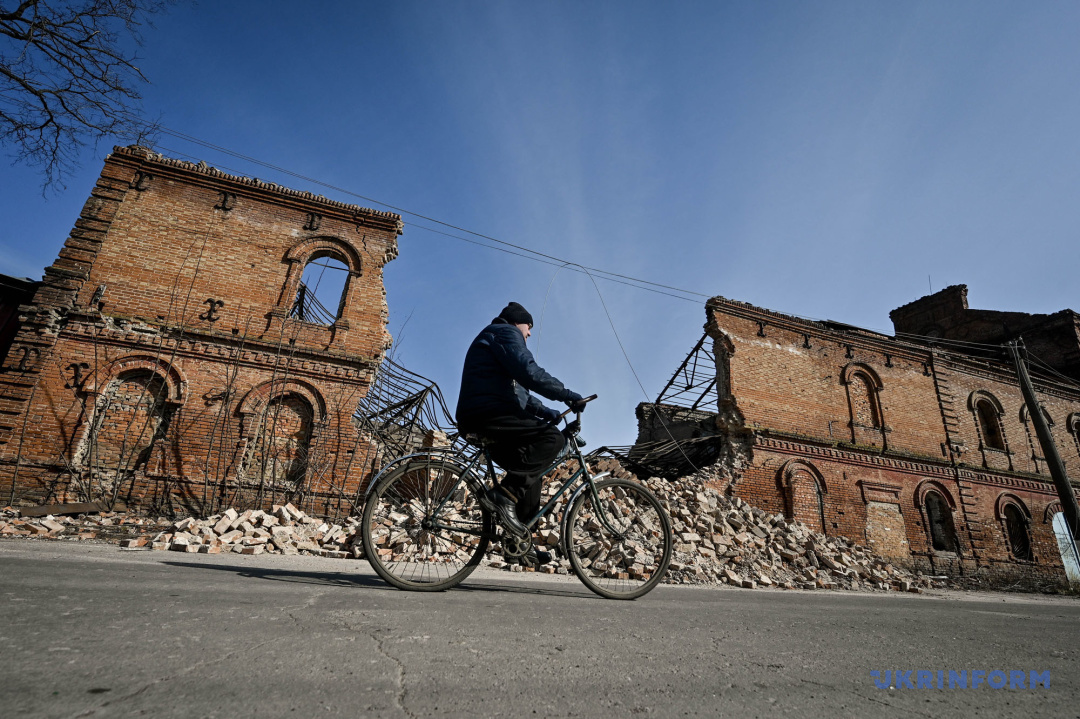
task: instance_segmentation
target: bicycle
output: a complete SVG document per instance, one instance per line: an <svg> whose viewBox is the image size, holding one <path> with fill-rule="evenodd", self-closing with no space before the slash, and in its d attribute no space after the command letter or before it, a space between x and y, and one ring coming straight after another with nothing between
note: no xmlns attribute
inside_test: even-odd
<svg viewBox="0 0 1080 719"><path fill-rule="evenodd" d="M504 529L480 503L479 497L494 485L497 475L484 438L475 436L466 437L474 451L435 448L397 458L382 469L369 485L362 520L362 542L367 559L379 576L397 588L416 591L442 591L458 585L478 567L492 541L499 541L504 558L524 557L532 545L532 530L543 517L554 510L562 496L570 492L560 521L560 543L575 575L594 593L610 599L634 599L647 593L661 581L673 555L673 538L670 520L660 501L645 486L631 480L607 478L610 473L591 474L582 449L580 414L562 430L567 437L567 448L543 474L548 474L574 458L579 466L544 506L525 525L531 530L523 539Z"/></svg>

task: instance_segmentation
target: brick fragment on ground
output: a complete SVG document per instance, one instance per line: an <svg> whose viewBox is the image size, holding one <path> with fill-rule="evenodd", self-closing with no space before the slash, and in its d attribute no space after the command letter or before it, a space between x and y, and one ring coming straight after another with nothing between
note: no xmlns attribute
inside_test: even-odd
<svg viewBox="0 0 1080 719"><path fill-rule="evenodd" d="M609 471L616 477L636 479L646 485L663 503L671 519L675 545L673 557L664 581L676 584L720 584L747 588L774 587L816 589L821 588L872 591L915 591L932 586L952 586L951 580L931 580L898 567L844 537L822 535L781 515L766 513L737 498L727 497L706 484L714 478L708 470L675 480L635 478L613 458L599 459L593 471ZM559 506L539 523L537 543L554 547L557 556L562 557L558 521L564 506ZM547 502L575 466L565 465L544 485L542 501ZM517 571L503 561L494 546L484 562L488 567ZM901 590L901 580L914 588Z"/></svg>
<svg viewBox="0 0 1080 719"><path fill-rule="evenodd" d="M727 497L706 485L709 470L673 481L653 477L642 482L660 498L671 519L676 545L664 582L679 584L726 584L733 586L918 592L932 586L950 586L953 582L915 575L843 537L818 535L800 523L758 510L740 499ZM356 559L364 559L358 517L336 523L310 516L290 503L274 506L271 512L230 508L205 519L187 517L172 521L108 513L27 521L19 518L17 509L0 509L0 535L9 536L92 538L101 533L129 532L125 546L213 554L220 553L308 555ZM554 553L557 561L541 572L567 574L571 568L562 548L560 520L566 498L564 494L555 512L544 517L536 528L536 543ZM490 567L522 572L520 565L505 562L494 544L482 563ZM615 459L601 458L595 471L610 471L614 476L633 478ZM627 557L624 570L612 568L629 577L643 576L649 568ZM551 500L560 482L545 481L543 501ZM142 532L142 538L131 536L131 532Z"/></svg>

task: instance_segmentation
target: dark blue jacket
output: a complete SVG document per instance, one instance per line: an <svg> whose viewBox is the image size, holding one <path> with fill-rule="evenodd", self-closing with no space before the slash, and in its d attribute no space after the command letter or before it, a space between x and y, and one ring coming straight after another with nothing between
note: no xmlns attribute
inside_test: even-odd
<svg viewBox="0 0 1080 719"><path fill-rule="evenodd" d="M566 389L562 383L537 365L526 345L524 337L517 327L498 318L478 335L467 351L456 413L459 426L467 427L497 416L510 415L550 419L559 412L548 408L530 394L530 390L554 401L567 401L581 398L576 394Z"/></svg>

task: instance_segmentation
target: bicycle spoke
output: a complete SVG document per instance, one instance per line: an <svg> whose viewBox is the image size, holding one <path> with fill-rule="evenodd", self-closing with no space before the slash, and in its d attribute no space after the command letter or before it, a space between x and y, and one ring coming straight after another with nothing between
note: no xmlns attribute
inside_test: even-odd
<svg viewBox="0 0 1080 719"><path fill-rule="evenodd" d="M601 595L616 598L631 598L646 593L660 580L670 560L672 544L670 525L658 500L646 489L635 483L622 480L607 480L596 484L598 502L591 492L583 493L571 510L569 548L572 567L585 584Z"/></svg>
<svg viewBox="0 0 1080 719"><path fill-rule="evenodd" d="M469 487L462 479L458 465L441 458L417 458L384 478L372 494L365 509L363 528L369 560L383 578L400 587L414 589L435 589L453 586L470 573L481 560L488 541L481 535L494 532L490 518L485 516Z"/></svg>

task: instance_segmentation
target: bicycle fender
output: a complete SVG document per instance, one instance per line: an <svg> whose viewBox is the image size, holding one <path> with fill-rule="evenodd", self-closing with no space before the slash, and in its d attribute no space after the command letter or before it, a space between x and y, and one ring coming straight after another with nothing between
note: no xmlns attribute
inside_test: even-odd
<svg viewBox="0 0 1080 719"><path fill-rule="evenodd" d="M401 463L419 457L430 456L431 451L447 451L436 448L432 448L426 451L403 456L395 459L386 465L369 481L368 486L365 492L365 501L383 475L394 468ZM457 465L460 469L464 470L466 465L459 461L454 460L453 463Z"/></svg>

